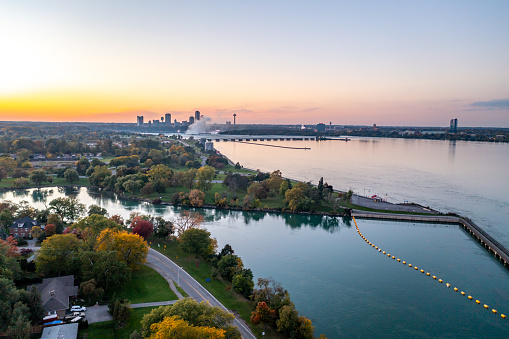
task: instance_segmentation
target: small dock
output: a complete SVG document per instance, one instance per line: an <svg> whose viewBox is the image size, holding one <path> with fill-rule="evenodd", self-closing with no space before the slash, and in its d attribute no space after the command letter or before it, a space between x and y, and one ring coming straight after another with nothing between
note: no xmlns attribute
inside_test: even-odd
<svg viewBox="0 0 509 339"><path fill-rule="evenodd" d="M509 269L509 250L497 241L484 230L469 219L461 217L444 215L420 215L406 214L386 213L370 212L358 210L352 210L351 215L357 218L393 220L403 221L437 223L458 224L475 239L491 254L507 268Z"/></svg>

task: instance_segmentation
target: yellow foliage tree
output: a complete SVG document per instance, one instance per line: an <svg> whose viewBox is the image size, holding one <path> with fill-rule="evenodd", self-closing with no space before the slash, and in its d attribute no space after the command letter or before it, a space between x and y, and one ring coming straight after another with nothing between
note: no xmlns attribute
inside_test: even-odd
<svg viewBox="0 0 509 339"><path fill-rule="evenodd" d="M146 257L148 252L148 246L146 241L141 236L123 231L120 232L112 229L106 229L101 232L98 241L99 244L98 251L116 251L119 260L124 262L132 269L138 269L141 264L146 261Z"/></svg>
<svg viewBox="0 0 509 339"><path fill-rule="evenodd" d="M206 338L217 339L225 338L225 330L212 327L202 326L193 326L188 323L177 316L172 316L170 317L166 317L163 321L151 325L152 335L148 338L153 339L168 339L172 338L187 339L193 339L197 338L208 339Z"/></svg>

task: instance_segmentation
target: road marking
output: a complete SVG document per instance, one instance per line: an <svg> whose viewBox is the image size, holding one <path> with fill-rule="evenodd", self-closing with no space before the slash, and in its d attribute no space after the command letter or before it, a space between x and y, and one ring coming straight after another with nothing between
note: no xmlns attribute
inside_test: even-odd
<svg viewBox="0 0 509 339"><path fill-rule="evenodd" d="M245 331L246 332L254 338L256 339L256 337L252 334L250 330L245 327L234 315L234 319ZM208 302L210 301L207 299L192 286L191 285L188 281L183 278L180 278L184 281L203 299ZM151 255L165 266L167 267L174 272L178 274L174 269L165 263L160 259L156 257L156 255L149 253ZM224 310L229 313L233 315L233 313L231 312L221 303L207 290L207 291ZM171 259L168 258L162 254L154 250L155 252L164 257L172 262ZM193 279L195 282L201 286L200 282L199 284L195 279ZM192 278L187 272L183 270L186 274L187 274ZM202 287L206 290L203 286Z"/></svg>

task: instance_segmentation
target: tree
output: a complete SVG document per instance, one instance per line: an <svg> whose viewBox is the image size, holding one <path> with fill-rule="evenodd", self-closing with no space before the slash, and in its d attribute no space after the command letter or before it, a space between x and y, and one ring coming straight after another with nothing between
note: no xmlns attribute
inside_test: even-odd
<svg viewBox="0 0 509 339"><path fill-rule="evenodd" d="M253 276L251 269L241 269L237 274L233 276L232 283L233 288L246 297L246 298L250 296L252 292L254 287Z"/></svg>
<svg viewBox="0 0 509 339"><path fill-rule="evenodd" d="M198 169L196 177L197 181L197 186L204 192L208 190L212 187L212 180L215 174L215 170L213 167L209 166L205 166Z"/></svg>
<svg viewBox="0 0 509 339"><path fill-rule="evenodd" d="M30 180L27 178L22 177L14 180L13 185L13 186L17 188L21 188L28 187L30 184Z"/></svg>
<svg viewBox="0 0 509 339"><path fill-rule="evenodd" d="M27 306L21 302L17 302L14 306L11 318L9 324L7 333L14 339L29 339L30 335L30 323L27 314L29 310Z"/></svg>
<svg viewBox="0 0 509 339"><path fill-rule="evenodd" d="M199 228L204 220L204 216L196 212L184 211L178 216L177 216L173 223L175 228L177 231L179 236L185 231L192 228Z"/></svg>
<svg viewBox="0 0 509 339"><path fill-rule="evenodd" d="M209 304L205 302L198 303L197 301L191 298L185 298L177 301L173 306L160 307L145 315L142 321L143 335L145 338L154 333L151 329L152 325L160 322L169 317L178 317L190 324L192 326L203 326L225 330L226 338L234 339L241 338L240 333L236 327L232 325L234 316L218 307L213 307Z"/></svg>
<svg viewBox="0 0 509 339"><path fill-rule="evenodd" d="M195 207L199 207L202 206L205 198L205 193L199 190L195 189L192 189L189 194L190 204Z"/></svg>
<svg viewBox="0 0 509 339"><path fill-rule="evenodd" d="M42 229L38 226L33 226L30 233L32 237L32 238L36 239L40 237L43 233Z"/></svg>
<svg viewBox="0 0 509 339"><path fill-rule="evenodd" d="M148 173L147 173L151 182L157 182L155 181L164 182L167 186L173 175L173 171L167 166L163 164L158 164L160 165L152 166Z"/></svg>
<svg viewBox="0 0 509 339"><path fill-rule="evenodd" d="M0 295L2 296L0 299L0 332L5 332L10 324L12 315L13 308L16 303L19 299L20 293L16 288L12 280L8 279L4 277L0 277Z"/></svg>
<svg viewBox="0 0 509 339"><path fill-rule="evenodd" d="M304 197L304 193L302 189L299 187L295 187L295 188L287 190L285 194L285 203L287 203L291 210L294 211L298 210L300 204Z"/></svg>
<svg viewBox="0 0 509 339"><path fill-rule="evenodd" d="M181 319L177 316L172 316L163 319L161 322L151 325L154 332L149 338L160 339L169 339L173 338L192 339L196 338L209 339L220 339L225 338L225 330L203 326L193 326L184 320Z"/></svg>
<svg viewBox="0 0 509 339"><path fill-rule="evenodd" d="M32 285L29 292L25 292L24 294L21 294L22 299L25 299L24 302L29 308L29 318L30 322L34 325L39 324L42 320L45 314L44 307L42 303L41 295L36 286Z"/></svg>
<svg viewBox="0 0 509 339"><path fill-rule="evenodd" d="M0 212L0 226L6 231L4 232L8 232L8 226L9 228L12 224L14 220L14 217L12 213L9 209L6 208Z"/></svg>
<svg viewBox="0 0 509 339"><path fill-rule="evenodd" d="M299 326L299 322L298 311L293 307L289 305L285 305L287 306L283 306L279 313L279 318L276 322L277 326L277 331L281 333L290 338L294 338L296 333L297 327Z"/></svg>
<svg viewBox="0 0 509 339"><path fill-rule="evenodd" d="M142 186L140 181L138 180L137 180L130 179L123 183L123 187L125 190L133 195L139 191Z"/></svg>
<svg viewBox="0 0 509 339"><path fill-rule="evenodd" d="M230 255L234 254L234 251L230 244L226 244L221 251L219 255L221 257L226 255Z"/></svg>
<svg viewBox="0 0 509 339"><path fill-rule="evenodd" d="M29 179L37 185L37 186L41 185L41 183L47 180L47 176L46 171L42 170L34 170L30 175Z"/></svg>
<svg viewBox="0 0 509 339"><path fill-rule="evenodd" d="M13 171L14 171L17 166L16 161L11 157L7 157L3 156L1 157L0 158L0 180L7 177L7 175Z"/></svg>
<svg viewBox="0 0 509 339"><path fill-rule="evenodd" d="M46 237L50 237L56 234L56 225L52 224L48 224L45 226L45 230L44 232L46 236ZM33 226L36 227L38 226Z"/></svg>
<svg viewBox="0 0 509 339"><path fill-rule="evenodd" d="M213 247L216 242L210 238L210 232L203 229L192 228L183 232L179 237L180 245L187 252L195 254L197 258L199 254L204 256L208 254L214 253L215 248Z"/></svg>
<svg viewBox="0 0 509 339"><path fill-rule="evenodd" d="M189 169L182 174L182 182L183 186L190 189L192 188L197 174L197 170L195 169Z"/></svg>
<svg viewBox="0 0 509 339"><path fill-rule="evenodd" d="M60 215L63 220L67 220L70 223L74 222L77 218L85 212L86 206L78 201L76 198L65 198L61 197L53 200L49 203L50 207L55 213Z"/></svg>
<svg viewBox="0 0 509 339"><path fill-rule="evenodd" d="M12 242L9 237L7 241L1 240L0 238L0 278L3 277L10 279L18 277L20 274L21 270L19 262L17 259L19 255L17 245L13 244L14 238ZM2 291L0 289L0 296L1 294Z"/></svg>
<svg viewBox="0 0 509 339"><path fill-rule="evenodd" d="M79 175L77 171L75 169L69 168L64 173L64 177L68 183L69 182L71 185L74 181L75 182L79 181Z"/></svg>
<svg viewBox="0 0 509 339"><path fill-rule="evenodd" d="M105 216L108 214L107 210L97 205L93 204L94 205L90 205L88 211L88 216L90 216L94 214L99 215L104 217Z"/></svg>
<svg viewBox="0 0 509 339"><path fill-rule="evenodd" d="M89 280L85 281L80 284L80 294L86 297L87 297L87 301L90 305L91 298L100 298L104 293L104 289L100 288L97 288L97 284L94 278Z"/></svg>
<svg viewBox="0 0 509 339"><path fill-rule="evenodd" d="M85 157L81 157L79 161L76 162L76 169L80 176L81 175L85 175L86 173L86 171L90 165L90 164L89 160Z"/></svg>
<svg viewBox="0 0 509 339"><path fill-rule="evenodd" d="M127 300L122 300L116 299L114 303L113 309L111 313L112 316L114 321L118 322L120 326L122 326L126 324L130 317L132 312L132 310L130 306L130 302Z"/></svg>
<svg viewBox="0 0 509 339"><path fill-rule="evenodd" d="M38 273L50 276L57 276L75 274L79 270L78 249L82 246L82 241L77 238L75 234L56 234L46 239L42 244L36 259L36 268Z"/></svg>
<svg viewBox="0 0 509 339"><path fill-rule="evenodd" d="M143 219L139 217L135 217L131 224L133 234L137 234L141 236L145 239L149 237L152 234L154 226L153 225L150 221L146 220Z"/></svg>
<svg viewBox="0 0 509 339"><path fill-rule="evenodd" d="M98 240L100 244L97 250L104 251L117 251L117 257L120 261L124 262L132 269L138 269L139 265L146 261L146 257L148 252L148 246L141 236L135 234L131 234L124 231L120 232L106 229L101 232Z"/></svg>
<svg viewBox="0 0 509 339"><path fill-rule="evenodd" d="M256 310L252 312L251 321L254 325L256 325L261 322L264 324L265 330L266 332L267 323L272 323L275 319L276 315L276 311L271 309L265 302L259 302L257 305Z"/></svg>
<svg viewBox="0 0 509 339"><path fill-rule="evenodd" d="M320 178L317 188L319 193L320 200L321 199L322 199L324 195L324 190L323 177Z"/></svg>
<svg viewBox="0 0 509 339"><path fill-rule="evenodd" d="M85 251L78 254L81 262L81 280L89 280L94 279L97 283L96 287L104 289L106 291L114 290L121 286L131 279L131 270L126 263L118 260L117 252L113 251L101 251L97 252L89 251Z"/></svg>
<svg viewBox="0 0 509 339"><path fill-rule="evenodd" d="M93 185L103 188L104 188L108 185L109 181L112 177L112 173L111 170L109 170L107 166L102 166L96 165L92 173L89 177L89 182Z"/></svg>
<svg viewBox="0 0 509 339"><path fill-rule="evenodd" d="M243 269L243 263L240 257L233 255L226 255L221 258L218 263L218 270L222 277L229 281L232 281L233 276L237 274L241 270Z"/></svg>

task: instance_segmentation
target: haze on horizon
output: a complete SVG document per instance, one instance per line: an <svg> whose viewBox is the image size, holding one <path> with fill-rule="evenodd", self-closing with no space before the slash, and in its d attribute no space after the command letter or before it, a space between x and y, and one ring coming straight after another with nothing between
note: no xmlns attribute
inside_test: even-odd
<svg viewBox="0 0 509 339"><path fill-rule="evenodd" d="M130 1L16 1L0 0L0 47L0 120L135 122L137 114L153 120L169 112L180 121L186 119L197 109L215 122L223 123L237 113L237 123L314 123L446 126L451 118L458 118L461 126L509 127L509 1L432 1L420 2L398 1L161 1L142 2Z"/></svg>

